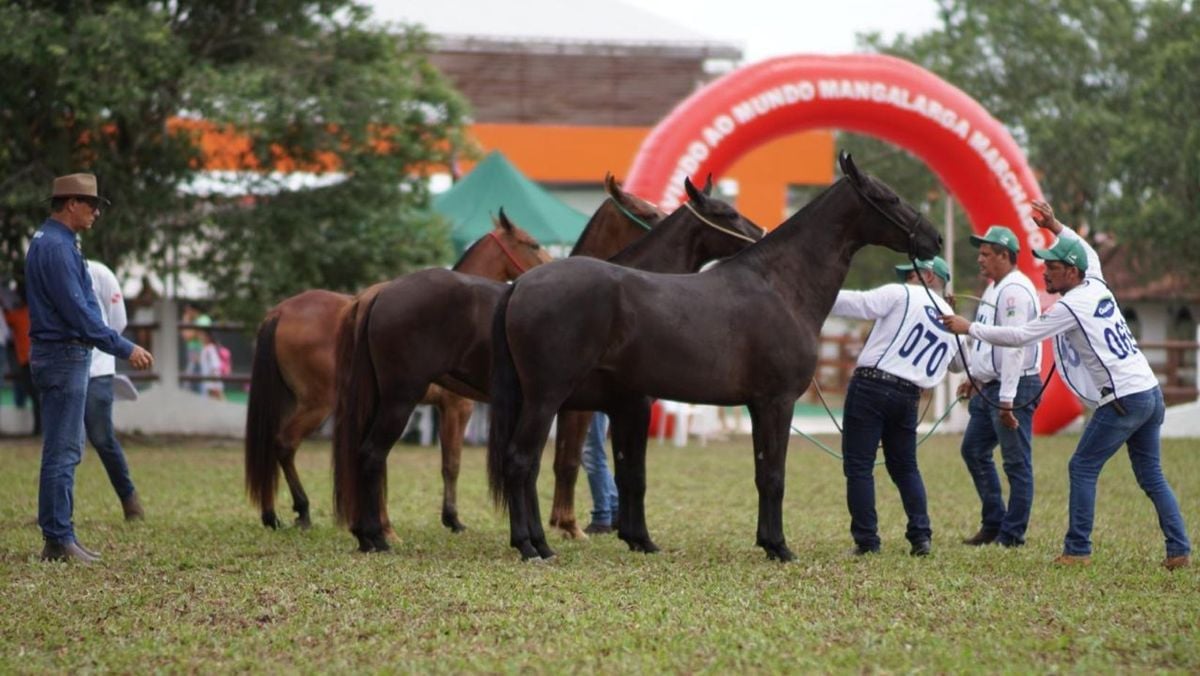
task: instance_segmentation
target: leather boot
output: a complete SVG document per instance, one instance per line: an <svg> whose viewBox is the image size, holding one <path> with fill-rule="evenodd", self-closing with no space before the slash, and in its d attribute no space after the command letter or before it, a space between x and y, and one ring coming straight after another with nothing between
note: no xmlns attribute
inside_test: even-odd
<svg viewBox="0 0 1200 676"><path fill-rule="evenodd" d="M980 546L990 544L996 540L998 536L997 532L985 530L981 528L976 534L968 538L963 539L961 543L972 546Z"/></svg>
<svg viewBox="0 0 1200 676"><path fill-rule="evenodd" d="M98 561L102 559L101 555L97 552L91 550L83 545L77 540L75 540L74 544L87 555Z"/></svg>
<svg viewBox="0 0 1200 676"><path fill-rule="evenodd" d="M130 521L142 520L144 517L144 511L141 505L138 495L135 491L126 498L122 500L122 507L125 520Z"/></svg>
<svg viewBox="0 0 1200 676"><path fill-rule="evenodd" d="M46 541L41 554L41 560L46 561L50 561L77 562L83 564L88 564L95 563L98 559L90 555L74 542L64 544Z"/></svg>
<svg viewBox="0 0 1200 676"><path fill-rule="evenodd" d="M1163 567L1169 570L1174 570L1190 566L1190 555L1179 555L1181 556L1168 557L1162 562Z"/></svg>

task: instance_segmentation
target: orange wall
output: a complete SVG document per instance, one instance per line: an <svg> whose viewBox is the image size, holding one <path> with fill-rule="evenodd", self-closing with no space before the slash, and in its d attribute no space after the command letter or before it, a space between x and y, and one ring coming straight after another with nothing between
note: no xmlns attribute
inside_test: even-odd
<svg viewBox="0 0 1200 676"><path fill-rule="evenodd" d="M622 179L650 128L635 127L565 126L506 124L475 124L469 130L484 151L500 150L523 172L533 180L550 183L600 183L607 171ZM737 205L742 214L769 230L785 218L787 185L796 184L827 184L833 181L834 149L833 132L821 130L799 133L785 137L751 150L736 162L723 178L737 179L739 186Z"/></svg>

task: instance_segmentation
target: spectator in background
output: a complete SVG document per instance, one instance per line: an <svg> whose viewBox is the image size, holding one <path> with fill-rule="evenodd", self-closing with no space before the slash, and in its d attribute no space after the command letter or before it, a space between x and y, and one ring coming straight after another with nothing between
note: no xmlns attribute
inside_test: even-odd
<svg viewBox="0 0 1200 676"><path fill-rule="evenodd" d="M30 362L31 347L30 332L30 310L26 302L26 292L24 284L18 284L14 308L5 308L4 317L12 335L11 340L12 349L9 367L13 374L14 402L17 408L23 409L27 399L31 400L34 420L32 435L39 436L42 432L40 399L34 385Z"/></svg>
<svg viewBox="0 0 1200 676"><path fill-rule="evenodd" d="M102 461L111 484L121 503L126 521L141 520L144 516L144 511L132 480L123 449L115 437L112 417L114 376L116 371L115 357L96 348L92 352L84 420L86 435ZM87 265L102 318L113 331L119 334L124 331L127 322L125 305L118 280L110 268L97 261L89 260Z"/></svg>
<svg viewBox="0 0 1200 676"><path fill-rule="evenodd" d="M184 328L180 330L180 336L185 341L186 355L185 375L203 375L201 365L201 355L205 344L203 336L203 331L212 324L212 319L193 304L189 303L185 305L181 320L181 324L190 325L198 328ZM198 381L188 381L188 389L201 394L204 389L203 384Z"/></svg>
<svg viewBox="0 0 1200 676"><path fill-rule="evenodd" d="M202 345L199 361L200 375L206 378L200 382L201 394L214 399L224 399L224 384L220 379L223 375L223 362L220 351L220 346L215 340L210 330L205 329L198 331Z"/></svg>

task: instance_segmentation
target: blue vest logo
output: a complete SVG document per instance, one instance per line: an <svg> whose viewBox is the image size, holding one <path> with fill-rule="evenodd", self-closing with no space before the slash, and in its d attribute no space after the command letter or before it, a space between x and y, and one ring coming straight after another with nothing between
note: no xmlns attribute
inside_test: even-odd
<svg viewBox="0 0 1200 676"><path fill-rule="evenodd" d="M941 320L942 312L933 306L927 305L924 307L926 315L931 321L935 328L945 333L949 333L948 329L943 324Z"/></svg>
<svg viewBox="0 0 1200 676"><path fill-rule="evenodd" d="M1116 309L1115 301L1110 297L1106 297L1100 301L1094 313L1094 316L1100 318L1107 318L1112 316Z"/></svg>

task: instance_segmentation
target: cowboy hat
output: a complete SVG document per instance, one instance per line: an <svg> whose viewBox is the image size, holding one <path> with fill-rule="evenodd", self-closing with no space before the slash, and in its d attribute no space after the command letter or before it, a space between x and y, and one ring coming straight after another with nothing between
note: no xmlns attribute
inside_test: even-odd
<svg viewBox="0 0 1200 676"><path fill-rule="evenodd" d="M99 196L97 188L97 180L94 174L86 173L76 173L55 178L52 187L52 198L67 197L90 197L98 200L106 205L112 204L108 199Z"/></svg>

